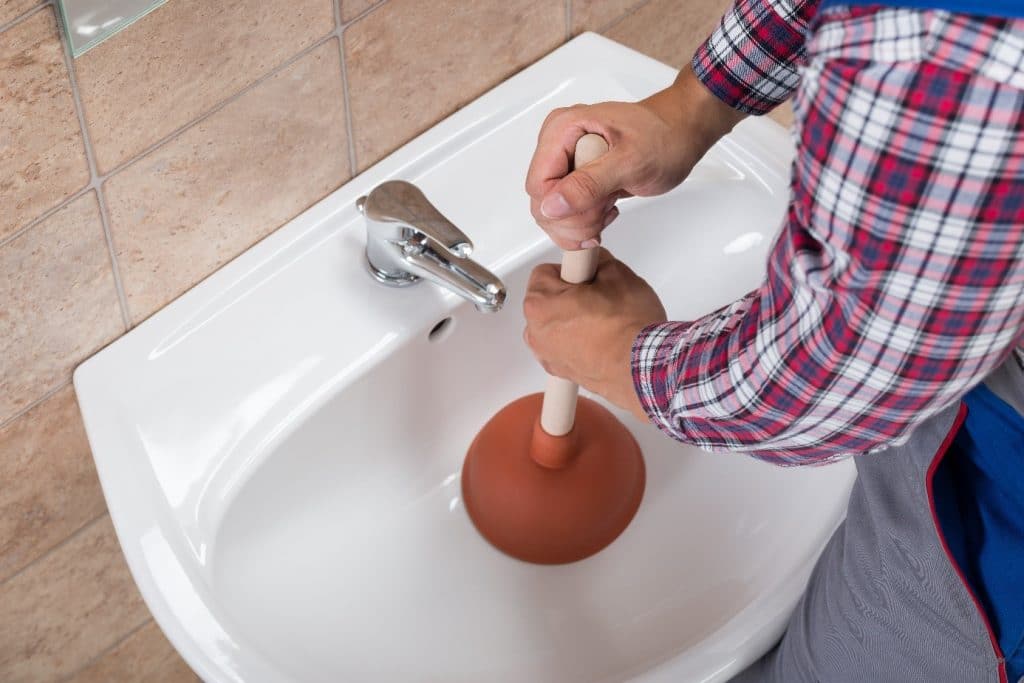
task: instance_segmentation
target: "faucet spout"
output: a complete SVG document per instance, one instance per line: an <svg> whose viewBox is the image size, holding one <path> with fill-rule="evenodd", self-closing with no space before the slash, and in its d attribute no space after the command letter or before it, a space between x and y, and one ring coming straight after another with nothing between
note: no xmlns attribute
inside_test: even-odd
<svg viewBox="0 0 1024 683"><path fill-rule="evenodd" d="M497 277L474 261L467 258L455 257L446 258L427 245L423 250L407 254L405 260L409 271L418 276L431 281L471 302L480 312L495 312L501 309L506 299L506 291L504 285Z"/></svg>

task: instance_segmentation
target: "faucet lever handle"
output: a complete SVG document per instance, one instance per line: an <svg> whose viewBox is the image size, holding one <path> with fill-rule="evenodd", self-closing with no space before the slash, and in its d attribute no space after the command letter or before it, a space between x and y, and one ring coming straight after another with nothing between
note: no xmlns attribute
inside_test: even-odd
<svg viewBox="0 0 1024 683"><path fill-rule="evenodd" d="M474 248L471 240L439 211L414 184L400 180L391 180L380 184L359 202L359 207L366 217L374 221L384 223L396 223L407 229L421 234L434 243L453 255L462 258L468 257Z"/></svg>

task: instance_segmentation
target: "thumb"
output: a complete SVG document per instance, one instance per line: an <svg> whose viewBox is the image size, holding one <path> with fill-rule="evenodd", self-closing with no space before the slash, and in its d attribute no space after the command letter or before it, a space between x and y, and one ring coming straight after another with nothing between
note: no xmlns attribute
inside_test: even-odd
<svg viewBox="0 0 1024 683"><path fill-rule="evenodd" d="M559 219L578 214L604 206L608 199L621 188L622 179L618 169L615 152L609 152L594 161L570 173L555 183L545 195L540 204L540 211L546 218Z"/></svg>

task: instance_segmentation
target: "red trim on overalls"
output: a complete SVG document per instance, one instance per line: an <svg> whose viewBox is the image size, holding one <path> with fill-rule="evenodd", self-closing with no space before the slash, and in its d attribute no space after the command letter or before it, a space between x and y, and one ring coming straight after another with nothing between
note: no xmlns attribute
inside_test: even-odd
<svg viewBox="0 0 1024 683"><path fill-rule="evenodd" d="M1000 683L1008 683L1008 678L1005 660L996 636L985 611L951 552L941 528L937 514L933 491L933 480L935 472L947 453L956 435L966 418L968 410L966 404L962 402L953 425L941 444L928 469L926 476L927 497L934 526L940 542L941 547L960 581L970 597L988 633L991 645L997 661Z"/></svg>

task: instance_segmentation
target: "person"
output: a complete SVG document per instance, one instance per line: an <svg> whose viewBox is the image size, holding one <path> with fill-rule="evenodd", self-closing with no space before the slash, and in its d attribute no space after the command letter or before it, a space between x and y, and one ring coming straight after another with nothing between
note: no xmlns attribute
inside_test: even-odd
<svg viewBox="0 0 1024 683"><path fill-rule="evenodd" d="M525 183L533 215L556 244L565 249L593 247L619 214L617 199L658 195L678 185L713 144L747 115L762 115L793 95L795 154L788 211L772 245L762 285L742 298L695 321L670 321L653 289L605 250L594 280L587 285L566 285L553 264L534 269L525 299L526 341L548 372L577 382L677 439L713 451L740 451L779 465L821 465L854 455L858 473L845 520L825 549L780 642L736 681L967 682L1024 681L1024 354L1019 349L1024 326L1024 3L1012 0L902 0L902 6L806 0L738 0L672 85L637 103L613 102L555 110L544 121ZM603 157L570 173L572 146L583 133L600 133L611 147ZM665 225L663 229L714 230L714 226Z"/></svg>

